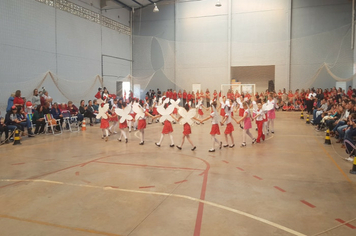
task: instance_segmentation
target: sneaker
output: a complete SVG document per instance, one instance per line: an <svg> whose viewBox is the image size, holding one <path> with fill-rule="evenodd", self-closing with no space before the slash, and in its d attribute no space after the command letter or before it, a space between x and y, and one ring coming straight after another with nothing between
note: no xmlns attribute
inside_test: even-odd
<svg viewBox="0 0 356 236"><path fill-rule="evenodd" d="M219 149L222 149L222 142L220 142ZM215 152L215 149L214 150Z"/></svg>
<svg viewBox="0 0 356 236"><path fill-rule="evenodd" d="M176 145L172 144L171 143L170 147L174 147Z"/></svg>
<svg viewBox="0 0 356 236"><path fill-rule="evenodd" d="M126 137L125 143L128 143L128 139Z"/></svg>
<svg viewBox="0 0 356 236"><path fill-rule="evenodd" d="M350 157L348 157L343 159L346 161L353 162L354 158Z"/></svg>
<svg viewBox="0 0 356 236"><path fill-rule="evenodd" d="M181 150L183 149L179 146L175 146L180 150Z"/></svg>
<svg viewBox="0 0 356 236"><path fill-rule="evenodd" d="M194 151L196 148L196 146L195 146L190 150Z"/></svg>
<svg viewBox="0 0 356 236"><path fill-rule="evenodd" d="M154 144L159 147L160 147L160 144L156 143Z"/></svg>
<svg viewBox="0 0 356 236"><path fill-rule="evenodd" d="M232 148L236 145L234 144L233 144L228 147L231 148Z"/></svg>
<svg viewBox="0 0 356 236"><path fill-rule="evenodd" d="M144 145L144 141L143 141L138 144L140 145Z"/></svg>
<svg viewBox="0 0 356 236"><path fill-rule="evenodd" d="M252 142L252 144L255 144L256 143L256 139L254 138Z"/></svg>
<svg viewBox="0 0 356 236"><path fill-rule="evenodd" d="M215 152L215 149L210 149L207 151L211 152Z"/></svg>
<svg viewBox="0 0 356 236"><path fill-rule="evenodd" d="M222 146L224 147L228 147L230 145L227 144L225 145Z"/></svg>
<svg viewBox="0 0 356 236"><path fill-rule="evenodd" d="M244 142L243 142L240 147L246 147L246 143Z"/></svg>

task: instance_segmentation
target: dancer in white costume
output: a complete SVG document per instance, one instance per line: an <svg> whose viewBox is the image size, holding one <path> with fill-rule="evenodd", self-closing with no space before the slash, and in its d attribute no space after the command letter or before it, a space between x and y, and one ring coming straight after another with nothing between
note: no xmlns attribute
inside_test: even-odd
<svg viewBox="0 0 356 236"><path fill-rule="evenodd" d="M208 152L215 152L215 143L219 144L219 149L223 148L222 147L222 142L218 142L220 141L216 138L216 135L220 135L219 123L220 121L220 115L217 110L216 107L217 107L217 103L216 100L211 103L211 112L210 116L202 120L202 122L212 119L212 126L210 134L212 139L212 148L208 150L210 151Z"/></svg>
<svg viewBox="0 0 356 236"><path fill-rule="evenodd" d="M123 109L117 108L115 109L115 113L119 116L120 116L119 124L119 128L121 132L120 136L118 139L119 142L121 142L122 137L124 137L127 144L128 140L126 133L124 129L127 128L127 121L131 121L133 119L131 115L129 114L131 110L131 106L126 104L124 101L122 104Z"/></svg>

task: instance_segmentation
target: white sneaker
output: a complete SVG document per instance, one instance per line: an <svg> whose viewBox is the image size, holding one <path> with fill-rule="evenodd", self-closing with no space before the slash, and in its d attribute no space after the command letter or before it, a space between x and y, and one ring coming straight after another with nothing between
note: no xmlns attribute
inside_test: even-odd
<svg viewBox="0 0 356 236"><path fill-rule="evenodd" d="M354 158L350 157L344 159L347 161L352 162L353 162Z"/></svg>

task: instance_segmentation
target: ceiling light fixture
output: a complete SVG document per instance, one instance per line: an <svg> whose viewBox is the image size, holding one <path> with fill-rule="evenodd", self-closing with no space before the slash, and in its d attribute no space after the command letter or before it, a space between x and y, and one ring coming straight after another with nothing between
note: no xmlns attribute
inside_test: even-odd
<svg viewBox="0 0 356 236"><path fill-rule="evenodd" d="M214 5L217 7L221 7L222 5L220 2L220 0L218 0L216 4Z"/></svg>
<svg viewBox="0 0 356 236"><path fill-rule="evenodd" d="M154 7L153 12L155 13L159 12L159 10L156 4L157 3L154 3Z"/></svg>

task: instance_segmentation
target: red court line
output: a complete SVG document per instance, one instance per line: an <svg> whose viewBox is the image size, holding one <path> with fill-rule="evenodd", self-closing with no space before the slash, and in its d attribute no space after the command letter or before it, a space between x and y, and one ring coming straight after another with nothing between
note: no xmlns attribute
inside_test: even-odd
<svg viewBox="0 0 356 236"><path fill-rule="evenodd" d="M181 181L175 182L175 184L184 183L182 182L187 182L189 180L183 180Z"/></svg>
<svg viewBox="0 0 356 236"><path fill-rule="evenodd" d="M277 186L275 186L273 187L282 192L287 192L285 190Z"/></svg>
<svg viewBox="0 0 356 236"><path fill-rule="evenodd" d="M197 214L195 227L194 232L194 236L200 236L202 221L204 206L205 205L201 202L199 202L199 205ZM202 161L206 164L206 168L204 172L201 174L204 174L200 198L201 200L205 200L205 195L207 186L208 174L210 168L210 164L206 161L204 159L198 158L196 158Z"/></svg>
<svg viewBox="0 0 356 236"><path fill-rule="evenodd" d="M200 171L205 170L203 169L191 168L181 167L177 167L161 166L157 166L141 164L137 164L123 163L111 162L97 161L93 161L96 163L106 164L121 165L131 166L144 167L156 168L169 169L189 170Z"/></svg>
<svg viewBox="0 0 356 236"><path fill-rule="evenodd" d="M140 189L147 188L154 188L156 186L143 186L139 187Z"/></svg>
<svg viewBox="0 0 356 236"><path fill-rule="evenodd" d="M263 179L255 175L253 177L257 178L255 179L263 180Z"/></svg>
<svg viewBox="0 0 356 236"><path fill-rule="evenodd" d="M308 202L304 200L301 200L302 203L312 208L313 208L317 207Z"/></svg>
<svg viewBox="0 0 356 236"><path fill-rule="evenodd" d="M24 180L35 179L36 179L53 174L66 170L83 165L84 164L88 164L95 161L112 156L110 155L108 156L101 157L90 161L78 164L64 168L54 171L40 175L30 177ZM10 186L20 184L18 183L23 183L26 181L18 181L6 185L0 186L0 189L3 188Z"/></svg>
<svg viewBox="0 0 356 236"><path fill-rule="evenodd" d="M353 225L349 223L345 224L346 226L352 229L356 229L356 227ZM334 219L337 221L343 224L345 223L345 221L341 219Z"/></svg>
<svg viewBox="0 0 356 236"><path fill-rule="evenodd" d="M221 161L227 164L229 163L229 162L225 160Z"/></svg>
<svg viewBox="0 0 356 236"><path fill-rule="evenodd" d="M215 156L211 155L208 156L215 158Z"/></svg>
<svg viewBox="0 0 356 236"><path fill-rule="evenodd" d="M15 164L10 164L13 165L21 165L26 163L13 163Z"/></svg>
<svg viewBox="0 0 356 236"><path fill-rule="evenodd" d="M238 169L242 171L243 171L245 170L239 167L235 167Z"/></svg>

